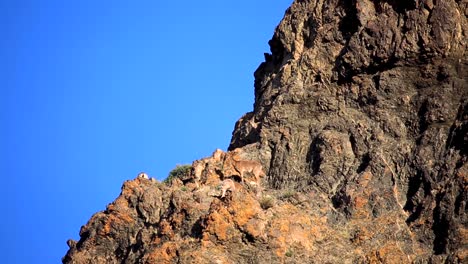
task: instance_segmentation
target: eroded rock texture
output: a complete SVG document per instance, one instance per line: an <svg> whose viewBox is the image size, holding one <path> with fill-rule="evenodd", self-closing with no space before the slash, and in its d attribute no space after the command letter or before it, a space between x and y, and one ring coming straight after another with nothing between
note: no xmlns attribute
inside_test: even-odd
<svg viewBox="0 0 468 264"><path fill-rule="evenodd" d="M438 256L448 254L451 260L456 256L465 256L468 238L466 209L467 191L467 110L468 77L467 58L467 1L372 1L368 0L336 1L295 1L276 31L270 43L272 54L265 54L266 60L255 73L255 109L237 123L230 149L255 143L255 149L269 169L268 185L278 189L291 188L298 190L319 190L329 196L335 208L349 217L357 207L364 206L374 219L388 212L401 212L400 219L413 237L420 242L424 252ZM369 185L364 189L361 181L364 176Z"/></svg>
<svg viewBox="0 0 468 264"><path fill-rule="evenodd" d="M63 263L468 263L468 218L466 212L468 184L468 64L467 51L468 25L468 2L464 0L296 0L288 10L270 42L271 51L255 73L255 108L236 123L228 153L215 152L213 156L196 162L193 167L202 166L197 175L166 185L139 178L124 184L121 196L103 212L96 213L80 233L80 242L69 241L70 248ZM258 182L252 173L229 167L230 159L256 160L261 162L266 175ZM221 199L217 185L226 177L236 180L235 190Z"/></svg>

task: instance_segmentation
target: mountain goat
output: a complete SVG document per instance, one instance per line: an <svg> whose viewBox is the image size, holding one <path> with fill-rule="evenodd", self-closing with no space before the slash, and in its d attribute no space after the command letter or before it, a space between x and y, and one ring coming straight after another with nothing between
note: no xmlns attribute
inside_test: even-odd
<svg viewBox="0 0 468 264"><path fill-rule="evenodd" d="M227 164L238 173L241 178L241 181L244 182L244 177L245 173L251 173L253 174L255 178L257 183L259 183L261 175L262 176L266 176L265 172L263 171L263 167L260 162L251 160L241 160L234 158L237 156L233 155L228 155L230 156L226 157L225 164Z"/></svg>
<svg viewBox="0 0 468 264"><path fill-rule="evenodd" d="M149 176L144 172L142 172L138 174L137 178L140 178L149 179Z"/></svg>
<svg viewBox="0 0 468 264"><path fill-rule="evenodd" d="M222 193L221 197L224 198L227 191L235 192L234 191L236 190L234 181L230 179L226 179L222 181L219 186L221 187Z"/></svg>

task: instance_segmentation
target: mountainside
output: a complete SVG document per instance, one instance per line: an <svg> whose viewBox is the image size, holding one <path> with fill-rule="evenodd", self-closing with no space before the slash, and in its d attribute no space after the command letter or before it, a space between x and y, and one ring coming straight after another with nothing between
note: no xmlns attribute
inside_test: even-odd
<svg viewBox="0 0 468 264"><path fill-rule="evenodd" d="M80 231L80 241L68 240L69 249L62 263L468 263L468 218L466 213L468 197L468 44L468 2L464 0L296 0L287 11L270 42L271 52L255 72L255 102L253 111L243 116L236 124L228 152L217 150L209 157L195 161L191 168L179 168L180 173L164 184L150 179L144 174L123 184L121 195L105 211L96 213Z"/></svg>

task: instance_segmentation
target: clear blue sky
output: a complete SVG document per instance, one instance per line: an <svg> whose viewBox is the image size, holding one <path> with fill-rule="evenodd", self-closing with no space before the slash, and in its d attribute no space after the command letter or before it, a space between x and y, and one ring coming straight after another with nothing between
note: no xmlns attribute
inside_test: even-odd
<svg viewBox="0 0 468 264"><path fill-rule="evenodd" d="M195 159L210 155L215 148L227 149L236 119L253 108L253 72L262 61L264 52L269 52L268 41L292 0L222 1L97 1L1 0L0 5L0 75L1 161L2 191L0 237L3 263L59 263L67 249L66 240L70 238L77 239L80 228L94 213L102 210L119 195L122 183L143 171L161 180L178 164L190 163Z"/></svg>

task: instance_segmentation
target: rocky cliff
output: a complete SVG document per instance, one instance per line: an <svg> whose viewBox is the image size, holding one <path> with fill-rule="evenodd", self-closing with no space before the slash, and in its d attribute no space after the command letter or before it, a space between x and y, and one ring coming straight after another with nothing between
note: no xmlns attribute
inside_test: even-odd
<svg viewBox="0 0 468 264"><path fill-rule="evenodd" d="M468 66L467 50L468 24L468 2L464 0L296 0L287 11L270 42L271 51L255 73L255 102L253 111L243 116L236 124L228 152L215 151L212 156L194 162L191 170L167 183L159 183L142 176L124 183L121 195L102 212L96 213L81 230L79 241L68 240L69 250L63 259L63 263L468 263L468 217L465 210L468 197ZM226 185L226 179L233 179L234 186ZM222 197L223 187L227 194Z"/></svg>

